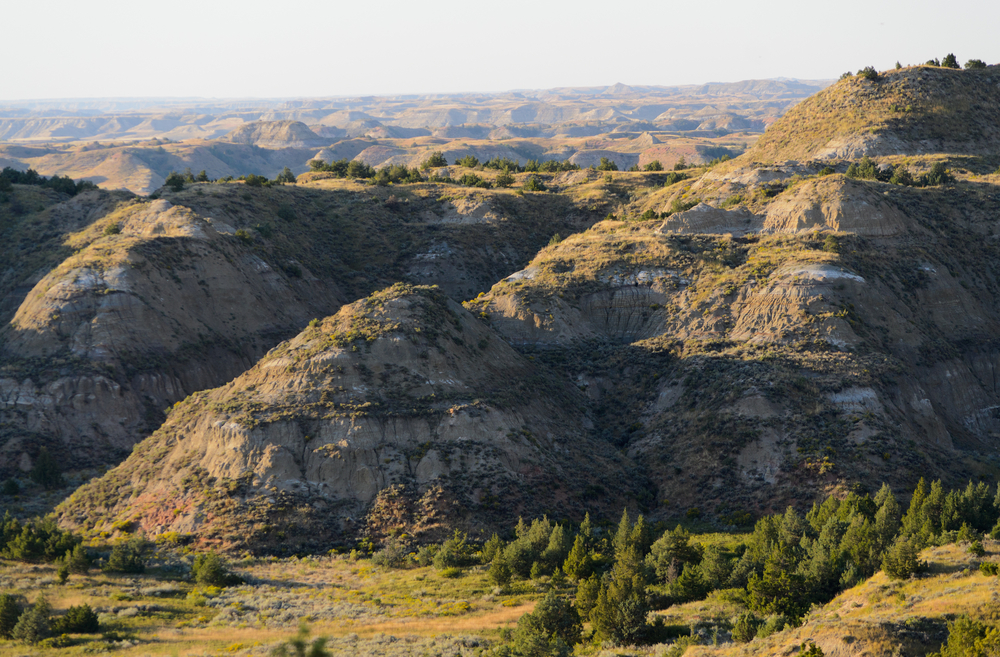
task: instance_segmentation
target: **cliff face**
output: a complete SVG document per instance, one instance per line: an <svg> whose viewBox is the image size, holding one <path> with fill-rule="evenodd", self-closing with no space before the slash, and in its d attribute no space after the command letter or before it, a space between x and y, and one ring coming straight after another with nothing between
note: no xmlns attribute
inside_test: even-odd
<svg viewBox="0 0 1000 657"><path fill-rule="evenodd" d="M421 538L438 535L443 526L489 531L524 515L547 513L582 517L584 503L611 511L637 492L636 478L625 475L630 464L606 444L589 437L578 390L535 366L464 309L433 288L398 285L353 304L275 348L252 369L224 387L196 395L174 408L167 423L112 472L79 490L60 510L66 524L105 531L114 523L132 521L151 535L175 531L230 545L277 550L316 547L401 526ZM285 530L294 525L297 544L282 545Z"/></svg>

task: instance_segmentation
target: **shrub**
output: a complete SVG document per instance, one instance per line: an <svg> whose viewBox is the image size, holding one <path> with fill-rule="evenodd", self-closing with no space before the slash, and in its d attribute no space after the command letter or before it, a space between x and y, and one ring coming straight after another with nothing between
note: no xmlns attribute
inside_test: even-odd
<svg viewBox="0 0 1000 657"><path fill-rule="evenodd" d="M532 613L525 614L519 619L513 635L512 647L517 654L525 655L546 654L569 654L569 647L581 641L582 624L575 608L567 601L550 590L544 599L539 602Z"/></svg>
<svg viewBox="0 0 1000 657"><path fill-rule="evenodd" d="M315 639L310 643L308 641L309 631L304 622L299 628L298 632L295 638L289 640L275 649L273 654L277 657L329 657L330 653L326 649L327 638L323 637L319 637Z"/></svg>
<svg viewBox="0 0 1000 657"><path fill-rule="evenodd" d="M954 181L954 178L947 169L944 163L940 162L936 162L928 173L924 175L922 181L924 185L931 186L935 186L949 183Z"/></svg>
<svg viewBox="0 0 1000 657"><path fill-rule="evenodd" d="M858 76L865 79L873 81L878 81L879 75L877 71L873 67L869 66L858 71Z"/></svg>
<svg viewBox="0 0 1000 657"><path fill-rule="evenodd" d="M990 576L1000 576L1000 563L996 562L982 562L979 567L980 571L985 575Z"/></svg>
<svg viewBox="0 0 1000 657"><path fill-rule="evenodd" d="M199 584L222 587L238 584L242 581L231 572L223 559L213 551L197 555L192 565L192 573L195 579Z"/></svg>
<svg viewBox="0 0 1000 657"><path fill-rule="evenodd" d="M262 187L270 184L266 177L259 175L254 174L250 174L244 177L244 185L251 187Z"/></svg>
<svg viewBox="0 0 1000 657"><path fill-rule="evenodd" d="M523 190L538 192L545 191L546 187L539 177L535 176L530 176L525 182L523 186Z"/></svg>
<svg viewBox="0 0 1000 657"><path fill-rule="evenodd" d="M21 488L19 483L16 479L10 478L5 480L1 490L0 491L3 495L10 496L19 495Z"/></svg>
<svg viewBox="0 0 1000 657"><path fill-rule="evenodd" d="M492 186L490 182L482 178L475 174L469 173L465 173L457 180L458 184L465 186L484 188L489 188Z"/></svg>
<svg viewBox="0 0 1000 657"><path fill-rule="evenodd" d="M500 188L505 188L511 186L515 181L515 179L508 168L504 168L496 178L495 181L495 185Z"/></svg>
<svg viewBox="0 0 1000 657"><path fill-rule="evenodd" d="M938 67L941 65L938 59L934 58L927 60L928 61L924 65L930 66L934 66Z"/></svg>
<svg viewBox="0 0 1000 657"><path fill-rule="evenodd" d="M64 616L55 620L52 624L52 632L57 634L72 633L96 633L100 631L100 627L98 616L90 606L86 604L70 607Z"/></svg>
<svg viewBox="0 0 1000 657"><path fill-rule="evenodd" d="M405 543L397 537L391 536L384 544L381 550L373 554L372 558L372 562L377 565L388 568L401 568L405 566L407 562L407 551Z"/></svg>
<svg viewBox="0 0 1000 657"><path fill-rule="evenodd" d="M438 168L448 166L447 161L441 152L432 152L429 157L420 164L420 169L425 170L432 168Z"/></svg>
<svg viewBox="0 0 1000 657"><path fill-rule="evenodd" d="M948 53L941 61L941 66L954 69L959 69L960 67L957 59L953 53Z"/></svg>
<svg viewBox="0 0 1000 657"><path fill-rule="evenodd" d="M733 628L731 634L734 641L741 643L748 643L757 636L757 633L762 624L760 620L751 612L747 611L740 615L733 624Z"/></svg>
<svg viewBox="0 0 1000 657"><path fill-rule="evenodd" d="M988 66L982 60L976 59L970 59L965 63L964 68L967 70L984 69Z"/></svg>
<svg viewBox="0 0 1000 657"><path fill-rule="evenodd" d="M646 164L644 167L644 171L663 171L663 167L659 160L655 160Z"/></svg>
<svg viewBox="0 0 1000 657"><path fill-rule="evenodd" d="M145 571L145 563L142 557L145 547L145 540L140 537L136 536L114 546L107 562L103 567L104 572L133 573L141 573Z"/></svg>
<svg viewBox="0 0 1000 657"><path fill-rule="evenodd" d="M103 234L105 236L109 236L116 235L121 233L121 229L120 224L116 223L111 223L104 227Z"/></svg>
<svg viewBox="0 0 1000 657"><path fill-rule="evenodd" d="M456 160L456 165L461 166L468 168L474 168L480 164L479 160L475 157L470 154Z"/></svg>

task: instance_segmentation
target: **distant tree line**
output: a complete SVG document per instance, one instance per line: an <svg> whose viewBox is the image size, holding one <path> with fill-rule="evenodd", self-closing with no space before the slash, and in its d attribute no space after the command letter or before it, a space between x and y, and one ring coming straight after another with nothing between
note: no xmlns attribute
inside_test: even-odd
<svg viewBox="0 0 1000 657"><path fill-rule="evenodd" d="M47 178L39 174L34 170L29 168L25 171L20 171L10 167L4 167L0 174L0 192L10 192L13 184L39 186L72 196L84 191L98 188L95 184L89 181L83 181L75 182L68 176L61 177L57 175Z"/></svg>

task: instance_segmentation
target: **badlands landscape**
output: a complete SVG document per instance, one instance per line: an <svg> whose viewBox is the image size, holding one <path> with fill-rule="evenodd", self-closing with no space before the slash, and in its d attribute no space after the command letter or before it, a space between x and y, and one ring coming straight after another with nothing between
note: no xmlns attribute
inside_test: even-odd
<svg viewBox="0 0 1000 657"><path fill-rule="evenodd" d="M569 88L505 93L279 101L43 101L0 106L0 501L7 511L0 534L0 650L12 654L604 655L1000 655L1000 343L1000 68L972 60L962 69L945 62L847 74L837 81L768 80L680 87Z"/></svg>

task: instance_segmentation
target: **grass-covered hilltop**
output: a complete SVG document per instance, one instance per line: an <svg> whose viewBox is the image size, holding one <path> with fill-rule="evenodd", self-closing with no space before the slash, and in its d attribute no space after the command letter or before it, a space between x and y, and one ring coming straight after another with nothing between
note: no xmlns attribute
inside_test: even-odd
<svg viewBox="0 0 1000 657"><path fill-rule="evenodd" d="M951 56L925 65L849 74L796 104L785 99L763 131L765 106L748 104L746 139L715 129L711 142L667 108L637 101L647 91L612 89L635 100L628 109L609 98L552 126L428 131L389 122L336 131L281 118L245 122L221 139L171 143L165 157L230 155L228 166L268 161L277 175L170 172L148 196L7 166L0 175L0 500L0 654L596 656L1000 656L1000 186L1000 69L972 60L961 70ZM767 94L763 84L725 94Z"/></svg>

